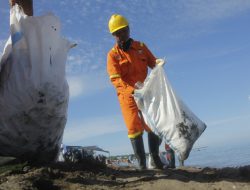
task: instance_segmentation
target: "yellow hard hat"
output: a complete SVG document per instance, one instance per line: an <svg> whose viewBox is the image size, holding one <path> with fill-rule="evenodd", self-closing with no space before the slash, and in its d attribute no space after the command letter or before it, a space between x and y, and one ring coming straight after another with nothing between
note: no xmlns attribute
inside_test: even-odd
<svg viewBox="0 0 250 190"><path fill-rule="evenodd" d="M115 32L118 30L128 26L129 25L127 19L121 15L117 14L113 14L110 19L109 22L109 29L110 33L114 33Z"/></svg>

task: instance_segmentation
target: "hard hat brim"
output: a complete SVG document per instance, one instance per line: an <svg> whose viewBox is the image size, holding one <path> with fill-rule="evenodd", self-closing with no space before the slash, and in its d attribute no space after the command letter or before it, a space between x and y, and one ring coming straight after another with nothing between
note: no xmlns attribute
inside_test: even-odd
<svg viewBox="0 0 250 190"><path fill-rule="evenodd" d="M119 30L128 26L129 25L123 25L119 27L109 32L112 34Z"/></svg>

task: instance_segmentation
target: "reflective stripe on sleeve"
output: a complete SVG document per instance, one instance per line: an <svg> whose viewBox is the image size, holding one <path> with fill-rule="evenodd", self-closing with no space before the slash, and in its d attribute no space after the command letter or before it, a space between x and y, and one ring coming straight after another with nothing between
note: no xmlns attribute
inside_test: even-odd
<svg viewBox="0 0 250 190"><path fill-rule="evenodd" d="M113 47L112 50L113 52L117 53L118 52L116 48Z"/></svg>
<svg viewBox="0 0 250 190"><path fill-rule="evenodd" d="M121 77L120 74L112 74L114 75L110 75L110 79L116 78L120 78Z"/></svg>

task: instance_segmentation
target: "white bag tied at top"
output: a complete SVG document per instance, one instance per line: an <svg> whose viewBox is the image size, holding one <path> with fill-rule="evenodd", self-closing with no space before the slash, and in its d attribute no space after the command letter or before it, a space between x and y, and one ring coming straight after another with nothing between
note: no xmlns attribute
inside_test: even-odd
<svg viewBox="0 0 250 190"><path fill-rule="evenodd" d="M0 61L0 156L11 156L41 161L49 161L54 159L57 153L62 140L63 133L66 122L69 93L68 85L65 76L65 72L67 53L72 44L67 40L62 38L60 32L60 22L58 18L51 14L37 17L27 17L17 5L11 9L10 20L10 24L11 36L5 46L3 54Z"/></svg>
<svg viewBox="0 0 250 190"><path fill-rule="evenodd" d="M192 113L189 109L177 96L173 90L165 74L164 70L162 66L156 66L151 72L145 81L141 89L135 90L134 97L138 107L141 111L144 119L146 123L151 129L154 133L158 135L166 141L175 152L178 156L180 160L184 160L188 158L190 152L195 142L203 132L206 128L206 125Z"/></svg>

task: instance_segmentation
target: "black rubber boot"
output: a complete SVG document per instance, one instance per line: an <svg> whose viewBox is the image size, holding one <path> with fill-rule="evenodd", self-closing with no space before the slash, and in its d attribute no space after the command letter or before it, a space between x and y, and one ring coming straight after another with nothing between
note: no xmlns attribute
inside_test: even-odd
<svg viewBox="0 0 250 190"><path fill-rule="evenodd" d="M146 168L146 159L144 145L142 135L139 136L135 138L131 138L131 140L130 138L132 146L134 151L134 153L138 161L140 171L141 170L147 169Z"/></svg>
<svg viewBox="0 0 250 190"><path fill-rule="evenodd" d="M156 167L155 168L159 169L163 169L163 164L160 159L159 154L159 147L161 143L161 139L156 135L152 132L149 132L148 134L148 138L149 152L152 158L152 165Z"/></svg>

